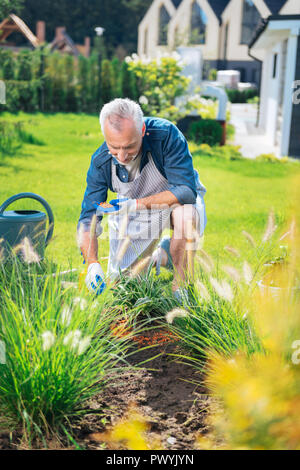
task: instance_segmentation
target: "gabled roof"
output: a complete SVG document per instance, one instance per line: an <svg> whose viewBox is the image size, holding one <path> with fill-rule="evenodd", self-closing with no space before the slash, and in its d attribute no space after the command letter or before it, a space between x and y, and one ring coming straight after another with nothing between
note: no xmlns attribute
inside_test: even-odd
<svg viewBox="0 0 300 470"><path fill-rule="evenodd" d="M264 32L268 26L269 22L274 21L284 22L285 21L300 21L300 14L291 14L289 15L271 15L267 18L262 20L259 26L254 33L253 37L248 45L248 49L250 52L250 50L258 40L260 37Z"/></svg>
<svg viewBox="0 0 300 470"><path fill-rule="evenodd" d="M2 21L0 25L0 41L4 41L12 32L17 32L22 33L31 44L35 48L39 46L39 42L37 38L23 21L18 16L14 14L10 14L7 18Z"/></svg>
<svg viewBox="0 0 300 470"><path fill-rule="evenodd" d="M49 45L50 50L52 51L57 50L61 50L61 51L65 50L65 52L69 52L76 56L80 55L79 51L76 46L74 42L68 34L64 31L63 33L62 31L62 38L55 38Z"/></svg>
<svg viewBox="0 0 300 470"><path fill-rule="evenodd" d="M175 8L177 9L177 8L181 2L183 0L171 0Z"/></svg>
<svg viewBox="0 0 300 470"><path fill-rule="evenodd" d="M230 0L207 0L212 9L220 21L221 19L221 15L226 7Z"/></svg>
<svg viewBox="0 0 300 470"><path fill-rule="evenodd" d="M273 15L277 14L282 7L287 1L288 0L264 0L264 2L267 6Z"/></svg>

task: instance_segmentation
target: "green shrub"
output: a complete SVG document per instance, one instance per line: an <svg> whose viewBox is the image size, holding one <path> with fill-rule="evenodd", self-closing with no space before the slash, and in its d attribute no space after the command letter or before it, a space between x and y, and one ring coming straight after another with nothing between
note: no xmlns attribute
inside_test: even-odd
<svg viewBox="0 0 300 470"><path fill-rule="evenodd" d="M132 277L121 275L120 279L113 291L113 306L118 309L128 311L128 312L132 319L138 318L139 320L147 318L150 320L164 315L177 304L170 289L170 286L167 280L163 281L160 276L159 280L151 271L150 267L146 274L141 274L136 277Z"/></svg>
<svg viewBox="0 0 300 470"><path fill-rule="evenodd" d="M188 138L199 144L205 143L211 146L220 144L222 136L223 130L221 125L218 121L211 119L200 119L199 121L191 123L188 130Z"/></svg>
<svg viewBox="0 0 300 470"><path fill-rule="evenodd" d="M91 113L99 112L101 105L100 87L99 86L100 70L98 58L98 54L91 54L89 61L89 86L90 90L89 101L89 109Z"/></svg>
<svg viewBox="0 0 300 470"><path fill-rule="evenodd" d="M39 107L38 98L38 93L40 86L40 80L23 81L11 80L5 80L6 90L6 104L0 106L0 109L6 110L12 112L16 112L20 111L31 112L37 111Z"/></svg>
<svg viewBox="0 0 300 470"><path fill-rule="evenodd" d="M208 80L213 81L215 81L217 78L217 70L213 68L209 70L208 79Z"/></svg>
<svg viewBox="0 0 300 470"><path fill-rule="evenodd" d="M177 106L175 106L175 98L184 95L190 80L181 74L182 68L176 57L165 56L160 58L144 61L135 54L125 59L130 69L134 74L136 78L137 88L139 97L145 97L141 103L144 112L148 115L157 116L171 120L175 122L183 115Z"/></svg>
<svg viewBox="0 0 300 470"><path fill-rule="evenodd" d="M226 92L231 103L247 103L247 100L254 97L258 95L258 91L255 89L250 89L241 91L237 89L225 89Z"/></svg>
<svg viewBox="0 0 300 470"><path fill-rule="evenodd" d="M65 59L65 64L66 82L65 87L66 85L66 112L76 112L78 107L77 99L76 95L75 78L75 62L73 56L67 55ZM82 91L82 96L86 96L85 95Z"/></svg>
<svg viewBox="0 0 300 470"><path fill-rule="evenodd" d="M25 81L29 81L32 79L31 60L32 62L31 52L26 50L24 50L19 53L18 58L18 62L17 79L20 80Z"/></svg>
<svg viewBox="0 0 300 470"><path fill-rule="evenodd" d="M0 266L0 344L2 351L0 366L0 414L5 426L15 427L19 424L23 425L23 431L29 439L34 433L41 437L55 427L55 431L70 416L84 412L83 407L85 401L101 391L108 379L107 374L116 365L126 349L124 340L113 338L110 328L115 316L104 307L110 296L109 290L95 300L90 295L75 298L74 289L63 289L60 276L52 276L51 266L44 262L42 271L37 264L24 264L16 260L10 265Z"/></svg>
<svg viewBox="0 0 300 470"><path fill-rule="evenodd" d="M113 94L114 98L122 97L121 96L121 63L117 57L114 57L111 62L112 69L113 75Z"/></svg>
<svg viewBox="0 0 300 470"><path fill-rule="evenodd" d="M120 73L120 88L121 96L124 98L136 99L137 98L137 94L135 76L131 70L129 68L128 64L124 61L123 61L121 66Z"/></svg>
<svg viewBox="0 0 300 470"><path fill-rule="evenodd" d="M101 66L101 82L100 86L101 90L101 100L103 104L108 102L113 99L113 95L112 74L113 74L111 64L109 60L106 59L102 61Z"/></svg>
<svg viewBox="0 0 300 470"><path fill-rule="evenodd" d="M270 153L268 154L261 154L256 157L256 160L261 162L276 163L285 163L289 162L288 157L278 158L274 153Z"/></svg>
<svg viewBox="0 0 300 470"><path fill-rule="evenodd" d="M15 77L16 62L13 55L12 51L3 49L0 48L0 68L1 78L5 80L13 80Z"/></svg>

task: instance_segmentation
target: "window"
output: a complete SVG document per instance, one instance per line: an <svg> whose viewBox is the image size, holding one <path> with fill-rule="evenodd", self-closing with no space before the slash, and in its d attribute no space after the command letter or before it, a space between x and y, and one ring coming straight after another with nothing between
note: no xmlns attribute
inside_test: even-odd
<svg viewBox="0 0 300 470"><path fill-rule="evenodd" d="M190 44L205 44L205 38L207 21L208 21L207 17L205 13L201 8L196 0L193 2L191 12L190 38Z"/></svg>
<svg viewBox="0 0 300 470"><path fill-rule="evenodd" d="M278 55L276 52L273 56L273 65L272 78L275 78L276 77L277 69L277 59Z"/></svg>
<svg viewBox="0 0 300 470"><path fill-rule="evenodd" d="M225 27L224 41L224 45L223 58L225 60L227 59L227 55L228 41L228 29L229 27L228 22Z"/></svg>
<svg viewBox="0 0 300 470"><path fill-rule="evenodd" d="M259 23L260 23L261 17L259 13L252 0L243 0L242 28L241 31L241 44L249 44L252 37Z"/></svg>
<svg viewBox="0 0 300 470"><path fill-rule="evenodd" d="M236 71L237 69L240 73L240 80L241 82L245 82L246 80L246 72L245 68L241 67L240 68L236 68Z"/></svg>
<svg viewBox="0 0 300 470"><path fill-rule="evenodd" d="M148 39L148 28L146 28L144 32L144 40L143 51L145 55L147 55Z"/></svg>
<svg viewBox="0 0 300 470"><path fill-rule="evenodd" d="M167 45L168 28L168 24L170 20L170 16L164 5L162 5L160 9L159 16L159 39L158 44L161 45Z"/></svg>

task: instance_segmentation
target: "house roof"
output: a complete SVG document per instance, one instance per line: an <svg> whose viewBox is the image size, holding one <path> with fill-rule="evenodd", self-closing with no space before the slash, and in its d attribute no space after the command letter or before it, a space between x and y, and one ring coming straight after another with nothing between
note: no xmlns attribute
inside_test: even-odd
<svg viewBox="0 0 300 470"><path fill-rule="evenodd" d="M222 13L225 8L229 2L231 0L208 0L208 2L218 18L220 19ZM171 0L176 10L182 1L183 0ZM271 2L278 2L281 0L268 0ZM280 3L285 3L286 0L284 0L284 1Z"/></svg>
<svg viewBox="0 0 300 470"><path fill-rule="evenodd" d="M282 7L286 2L288 0L264 0L264 2L267 6L273 15L277 14Z"/></svg>
<svg viewBox="0 0 300 470"><path fill-rule="evenodd" d="M221 19L221 15L226 7L230 0L208 0L208 2L214 12L218 18L220 21Z"/></svg>
<svg viewBox="0 0 300 470"><path fill-rule="evenodd" d="M171 0L175 8L177 8L181 2L183 0Z"/></svg>
<svg viewBox="0 0 300 470"><path fill-rule="evenodd" d="M71 53L76 56L80 55L79 54L79 51L76 46L74 42L68 34L64 31L62 32L63 38L56 38L50 43L49 47L51 51L56 50L64 50Z"/></svg>
<svg viewBox="0 0 300 470"><path fill-rule="evenodd" d="M299 21L300 19L300 15L298 14L294 14L296 15L271 15L266 19L262 19L262 20L259 26L254 33L254 35L250 42L248 46L248 50L250 50L258 40L267 27L270 21L281 21L292 20Z"/></svg>

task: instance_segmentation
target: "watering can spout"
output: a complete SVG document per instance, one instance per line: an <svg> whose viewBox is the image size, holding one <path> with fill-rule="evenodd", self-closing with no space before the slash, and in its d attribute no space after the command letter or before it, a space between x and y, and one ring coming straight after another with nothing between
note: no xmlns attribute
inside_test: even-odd
<svg viewBox="0 0 300 470"><path fill-rule="evenodd" d="M4 256L4 260L9 257L9 254L12 248L21 243L24 238L26 237L31 240L33 246L42 260L45 248L48 244L53 234L54 226L54 218L50 205L40 196L33 193L19 193L6 200L0 207L0 239L4 245L4 254L2 249L2 257ZM46 221L47 217L45 213L37 210L22 210L6 211L7 207L14 202L23 198L30 198L39 201L44 207L48 216L49 222L47 233L46 232Z"/></svg>

